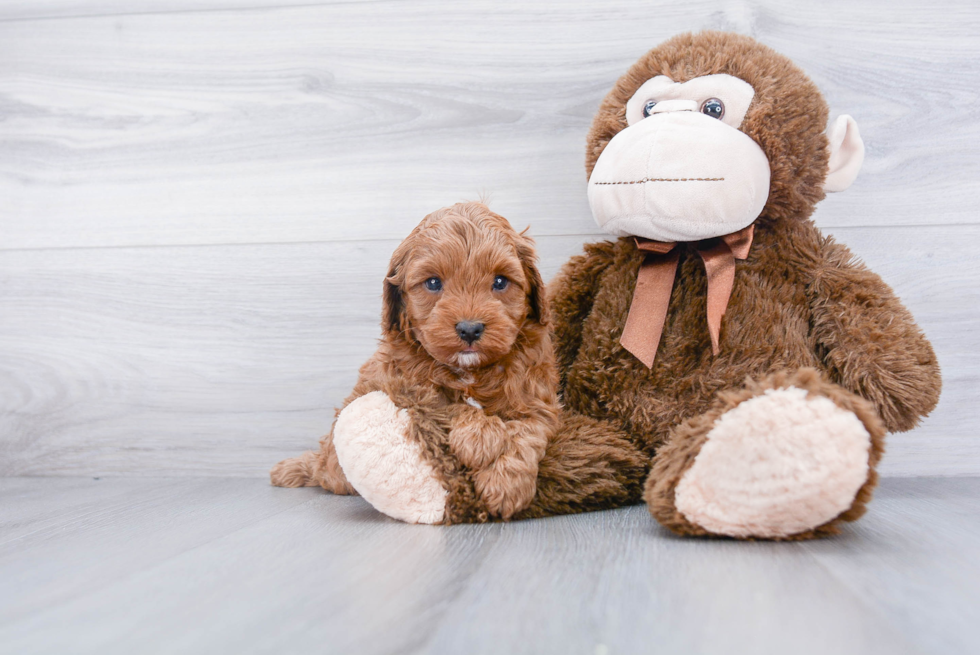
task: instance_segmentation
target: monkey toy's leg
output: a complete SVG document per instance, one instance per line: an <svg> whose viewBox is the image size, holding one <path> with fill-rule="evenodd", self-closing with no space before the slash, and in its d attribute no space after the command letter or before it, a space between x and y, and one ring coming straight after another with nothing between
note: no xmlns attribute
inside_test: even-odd
<svg viewBox="0 0 980 655"><path fill-rule="evenodd" d="M521 519L560 515L615 508L642 502L643 484L649 470L650 460L633 442L629 437L613 424L563 410L558 431L551 441L539 466L536 495L530 506L514 518Z"/></svg>
<svg viewBox="0 0 980 655"><path fill-rule="evenodd" d="M802 539L838 534L840 522L857 520L863 513L877 479L875 468L883 452L884 426L870 403L826 380L812 368L774 374L739 391L722 392L708 411L679 425L655 455L644 496L654 517L673 532L690 535L719 535L739 538Z"/></svg>
<svg viewBox="0 0 980 655"><path fill-rule="evenodd" d="M476 489L470 472L451 451L448 435L452 421L452 408L421 407L403 394L374 391L352 401L340 414L332 432L338 461L351 485L378 510L391 517L411 523L447 524L481 522L493 519ZM516 514L513 519L533 518L616 507L640 502L650 460L621 432L610 424L577 415L563 414L558 432L550 439L544 457L540 460L536 494L530 506Z"/></svg>

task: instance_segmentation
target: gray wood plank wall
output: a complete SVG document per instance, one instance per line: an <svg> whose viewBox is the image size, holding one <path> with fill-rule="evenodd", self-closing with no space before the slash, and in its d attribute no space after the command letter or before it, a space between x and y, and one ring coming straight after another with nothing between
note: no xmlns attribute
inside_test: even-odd
<svg viewBox="0 0 980 655"><path fill-rule="evenodd" d="M493 207L538 238L546 278L585 242L599 238L585 196L584 137L599 101L618 76L644 51L677 32L714 27L748 33L795 59L822 88L833 110L856 117L869 150L864 170L854 187L821 203L815 220L854 250L897 289L933 341L944 369L944 396L938 409L917 431L891 437L885 475L980 474L980 442L975 415L980 379L980 270L975 245L980 237L980 9L974 2L757 2L753 1L627 2L313 2L276 6L267 0L16 0L0 4L0 475L264 475L271 463L315 444L377 338L381 279L390 251L424 214L446 204L490 193Z"/></svg>

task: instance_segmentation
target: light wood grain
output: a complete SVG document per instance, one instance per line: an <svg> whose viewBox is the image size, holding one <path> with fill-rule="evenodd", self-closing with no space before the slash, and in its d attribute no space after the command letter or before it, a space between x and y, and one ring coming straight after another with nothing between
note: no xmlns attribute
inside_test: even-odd
<svg viewBox="0 0 980 655"><path fill-rule="evenodd" d="M86 478L83 484L68 484L60 479L37 481L13 488L5 479L0 484L5 509L0 516L0 580L4 581L5 592L0 598L0 614L6 622L18 620L49 607L84 597L153 565L198 547L314 498L311 489L295 494L280 494L261 481L229 480L217 487L205 479L141 479L101 481Z"/></svg>
<svg viewBox="0 0 980 655"><path fill-rule="evenodd" d="M804 548L857 597L865 599L905 633L925 653L972 653L980 646L975 630L980 617L980 601L978 597L976 544L980 541L980 500L980 490L975 479L939 480L925 478L886 483L858 529L840 540L808 543Z"/></svg>
<svg viewBox="0 0 980 655"><path fill-rule="evenodd" d="M355 1L370 2L375 0L170 0L6 0L0 7L0 21L17 21L41 19L57 19L167 13L241 11L324 5Z"/></svg>
<svg viewBox="0 0 980 655"><path fill-rule="evenodd" d="M644 507L504 525L433 528L397 524L359 499L267 486L268 466L315 444L377 339L380 284L391 249L427 211L489 193L494 208L538 237L546 279L597 233L585 197L584 137L599 100L636 57L666 37L690 29L719 28L750 34L794 59L822 88L834 113L853 114L868 146L866 165L854 188L823 200L814 217L892 284L934 343L943 369L945 390L935 413L912 433L890 436L882 473L893 476L980 474L976 389L980 387L980 264L975 255L980 234L979 7L973 2L751 0L498 2L304 0L11 0L0 4L0 613L0 653L659 653L971 653L979 651L980 567L974 554L980 533L980 479L885 479L867 516L835 540L788 544L679 540L658 527Z"/></svg>
<svg viewBox="0 0 980 655"><path fill-rule="evenodd" d="M354 382L357 368L372 353L379 330L381 281L395 240L356 243L11 251L0 257L3 311L0 323L0 475L128 474L264 476L274 462L314 446ZM882 471L897 475L980 473L980 445L974 421L980 339L975 329L976 306L980 305L980 264L974 254L980 227L961 228L964 238L950 242L945 228L840 228L833 232L897 289L937 348L946 383L939 408L916 432L891 437ZM581 245L581 237L543 237L539 239L544 275L549 278Z"/></svg>
<svg viewBox="0 0 980 655"><path fill-rule="evenodd" d="M657 526L644 507L508 524L444 528L401 524L380 515L359 498L337 497L311 489L285 490L246 480L34 480L0 479L0 523L40 510L43 526L0 548L0 571L6 586L27 602L0 604L0 651L14 653L401 653L753 653L770 654L971 653L980 646L975 627L980 599L980 569L974 551L980 531L980 480L885 480L865 517L837 538L816 542L774 544L676 538ZM75 497L91 503L87 512L62 511ZM103 501L107 496L130 497L130 504Z"/></svg>
<svg viewBox="0 0 980 655"><path fill-rule="evenodd" d="M536 653L549 652L601 652L600 645L612 653L813 653L868 654L913 653L915 649L828 572L816 566L801 548L780 544L735 544L731 542L680 540L655 525L644 507L589 516L558 517L545 526L520 524L502 533L433 638L430 652L494 654L504 652ZM560 615L560 620L546 620L541 610Z"/></svg>
<svg viewBox="0 0 980 655"><path fill-rule="evenodd" d="M697 1L681 3L594 2L342 3L257 10L142 14L0 23L0 198L0 248L318 241L387 238L405 233L430 208L490 191L502 212L534 225L538 234L595 234L586 200L583 163L584 137L599 100L638 55L673 33L707 26L751 33L795 59L822 87L836 112L855 115L869 147L866 169L854 188L820 208L821 224L833 226L975 224L980 213L980 122L975 120L979 13L972 4L842 3L817 7L810 3ZM94 13L120 11L122 3L94 3Z"/></svg>
<svg viewBox="0 0 980 655"><path fill-rule="evenodd" d="M980 270L973 255L980 205L980 122L976 120L980 10L970 2L774 2L699 0L687 3L587 2L338 2L264 3L251 0L44 0L0 5L0 475L133 474L263 476L271 463L315 444L377 338L379 283L392 247L426 212L457 200L491 194L493 207L539 237L546 278L597 233L585 200L583 139L600 98L638 55L673 33L707 26L751 34L795 59L822 88L834 111L855 115L869 148L865 169L852 190L826 198L814 215L895 286L936 346L944 371L944 394L938 410L916 432L891 437L882 472L889 475L980 474L980 442L974 408L980 373L975 326L980 319Z"/></svg>
<svg viewBox="0 0 980 655"><path fill-rule="evenodd" d="M31 572L20 591L31 600L47 600L46 607L0 609L0 646L16 652L216 652L277 653L297 651L301 644L318 652L356 653L403 652L424 643L430 630L495 536L489 526L465 526L455 530L400 524L377 513L360 498L336 497L310 489L281 490L262 482L197 480L213 491L192 490L188 482L171 487L167 506L122 512L115 521L62 535L60 542L39 550L28 540L18 555L0 559L1 564ZM159 480L141 493L125 480L137 506L167 489L167 481ZM99 551L98 544L114 532L122 537L110 557ZM207 507L214 525L179 519ZM130 535L161 524L165 531L134 538ZM239 519L239 511L253 515L246 525L228 526ZM74 561L74 571L64 572L57 567L61 559ZM173 552L165 561L157 561L156 553L167 547ZM55 568L61 584L43 585ZM81 591L89 580L95 585L73 596L56 592ZM103 507L98 519L120 509ZM52 620L61 625L56 631L46 628ZM207 535L206 543L187 546Z"/></svg>

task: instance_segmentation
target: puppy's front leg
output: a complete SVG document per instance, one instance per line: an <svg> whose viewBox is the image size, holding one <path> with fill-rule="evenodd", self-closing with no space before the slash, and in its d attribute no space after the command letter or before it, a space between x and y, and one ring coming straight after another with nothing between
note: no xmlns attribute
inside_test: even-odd
<svg viewBox="0 0 980 655"><path fill-rule="evenodd" d="M450 447L461 463L474 470L482 469L490 465L503 453L507 440L506 422L496 416L486 415L483 410L466 404L456 405L449 435Z"/></svg>
<svg viewBox="0 0 980 655"><path fill-rule="evenodd" d="M545 452L550 427L546 422L532 419L505 421L496 416L487 416L480 410L468 406L455 417L449 434L450 446L463 464L471 468L476 489L486 504L489 512L506 520L530 504L535 495L538 465Z"/></svg>

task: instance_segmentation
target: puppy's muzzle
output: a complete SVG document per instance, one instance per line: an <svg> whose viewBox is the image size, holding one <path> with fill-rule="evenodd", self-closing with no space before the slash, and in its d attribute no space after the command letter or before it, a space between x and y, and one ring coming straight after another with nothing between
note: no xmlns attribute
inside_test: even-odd
<svg viewBox="0 0 980 655"><path fill-rule="evenodd" d="M480 339L485 329L485 325L479 322L465 321L461 321L455 325L457 333L461 340L471 345L476 341Z"/></svg>

